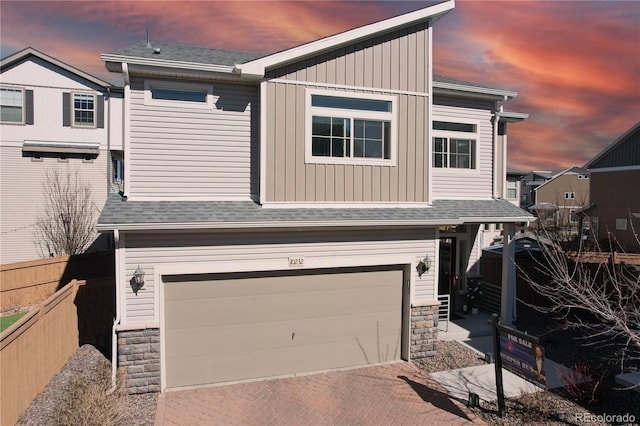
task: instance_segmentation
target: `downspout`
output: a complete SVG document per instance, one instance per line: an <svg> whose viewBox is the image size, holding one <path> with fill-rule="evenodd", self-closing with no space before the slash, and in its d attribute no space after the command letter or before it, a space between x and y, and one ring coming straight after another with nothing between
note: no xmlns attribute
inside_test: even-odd
<svg viewBox="0 0 640 426"><path fill-rule="evenodd" d="M106 179L107 187L107 198L111 190L111 185L110 178L112 174L112 169L111 171L112 164L110 144L110 138L111 116L111 106L110 91L110 87L107 87L107 99L108 103L107 110L107 128L106 132L107 142L107 175Z"/></svg>
<svg viewBox="0 0 640 426"><path fill-rule="evenodd" d="M492 190L493 194L493 198L503 198L502 195L498 193L498 178L499 180L498 171L498 130L499 126L500 114L503 110L503 105L501 105L509 99L505 95L502 102L496 102L496 106L493 119L493 186ZM506 156L506 152L502 151L503 158Z"/></svg>
<svg viewBox="0 0 640 426"><path fill-rule="evenodd" d="M129 156L130 158L130 104L131 100L130 76L127 63L123 62L121 66L125 85L124 87L123 102L123 146L124 156L123 160L124 166L124 178L123 197L125 201L129 193L130 177Z"/></svg>
<svg viewBox="0 0 640 426"><path fill-rule="evenodd" d="M120 238L118 229L114 229L115 263L115 274L116 278L115 293L116 315L112 327L112 387L107 391L106 395L111 395L117 388L117 370L118 366L117 361L117 328L119 325L121 320L120 303L120 287L119 283L120 257Z"/></svg>

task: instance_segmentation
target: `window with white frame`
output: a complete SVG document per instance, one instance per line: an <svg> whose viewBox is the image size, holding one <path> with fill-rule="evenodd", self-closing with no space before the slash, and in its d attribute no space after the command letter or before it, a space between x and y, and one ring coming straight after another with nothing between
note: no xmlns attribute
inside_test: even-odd
<svg viewBox="0 0 640 426"><path fill-rule="evenodd" d="M24 93L22 89L6 88L0 88L0 121L6 123L24 123Z"/></svg>
<svg viewBox="0 0 640 426"><path fill-rule="evenodd" d="M575 192L565 192L565 199L575 199L576 197Z"/></svg>
<svg viewBox="0 0 640 426"><path fill-rule="evenodd" d="M516 199L517 197L517 188L518 182L515 180L507 180L507 198L510 199Z"/></svg>
<svg viewBox="0 0 640 426"><path fill-rule="evenodd" d="M392 165L395 160L395 98L390 96L309 90L307 94L307 148L306 158L307 162L339 164L343 163Z"/></svg>
<svg viewBox="0 0 640 426"><path fill-rule="evenodd" d="M438 168L472 169L476 169L476 155L477 125L469 123L450 122L442 121L433 121L433 128L434 132L433 143L433 167Z"/></svg>
<svg viewBox="0 0 640 426"><path fill-rule="evenodd" d="M179 82L145 80L145 105L152 105L173 106L182 108L213 109L213 85L203 84Z"/></svg>
<svg viewBox="0 0 640 426"><path fill-rule="evenodd" d="M94 94L73 93L73 125L76 127L95 127L96 123L95 118L95 113L96 99Z"/></svg>

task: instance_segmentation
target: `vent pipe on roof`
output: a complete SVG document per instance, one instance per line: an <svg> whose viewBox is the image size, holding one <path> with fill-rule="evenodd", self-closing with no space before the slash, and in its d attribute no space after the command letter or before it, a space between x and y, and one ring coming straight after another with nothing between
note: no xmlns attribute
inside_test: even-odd
<svg viewBox="0 0 640 426"><path fill-rule="evenodd" d="M147 34L146 32L147 36L146 38L147 42L146 47L149 49L153 48L152 47L150 43L149 36L149 30L147 27Z"/></svg>

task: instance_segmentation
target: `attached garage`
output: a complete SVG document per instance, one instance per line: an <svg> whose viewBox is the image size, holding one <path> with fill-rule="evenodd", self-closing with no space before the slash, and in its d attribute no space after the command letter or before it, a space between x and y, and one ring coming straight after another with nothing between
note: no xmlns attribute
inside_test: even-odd
<svg viewBox="0 0 640 426"><path fill-rule="evenodd" d="M163 276L163 326L165 389L275 376L370 364L400 359L402 343L403 293L403 266L329 269L228 274Z"/></svg>

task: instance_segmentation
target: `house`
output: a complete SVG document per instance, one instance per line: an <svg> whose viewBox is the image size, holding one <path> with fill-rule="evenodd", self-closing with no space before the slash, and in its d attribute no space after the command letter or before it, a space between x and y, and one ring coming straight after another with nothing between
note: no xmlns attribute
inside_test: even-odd
<svg viewBox="0 0 640 426"><path fill-rule="evenodd" d="M105 202L109 188L108 170L111 163L111 155L122 149L121 129L122 103L122 89L112 83L96 77L30 47L3 58L0 62L0 160L1 164L0 213L1 221L0 264L38 259L51 255L41 240L34 236L35 225L41 216L45 199L42 185L56 173L63 177L78 174L80 179L89 185L95 205L95 221ZM92 247L107 249L108 238L103 238Z"/></svg>
<svg viewBox="0 0 640 426"><path fill-rule="evenodd" d="M533 171L522 177L520 181L521 191L521 200L520 204L522 208L527 208L537 202L535 189L550 179L562 170L553 171L549 170L540 170L538 171Z"/></svg>
<svg viewBox="0 0 640 426"><path fill-rule="evenodd" d="M578 167L571 167L556 174L548 180L535 188L536 198L536 204L529 206L529 211L534 211L552 225L554 229L560 232L559 236L564 240L578 235L578 221L577 212L589 205L589 184L590 174L588 170Z"/></svg>
<svg viewBox="0 0 640 426"><path fill-rule="evenodd" d="M168 389L418 358L434 354L440 301L463 296L466 274L478 269L480 223L503 223L510 254L515 225L533 217L501 197L505 190L506 125L523 120L527 114L505 111L503 105L518 93L432 75L433 24L455 6L452 0L268 55L262 55L156 42L140 43L101 56L109 70L124 75L124 192L110 195L98 223L99 231L113 234L116 260L117 316L114 325L114 368L124 366L129 392L163 391ZM510 257L504 256L505 274L512 274L504 294L512 296L516 270ZM505 304L504 319L512 320L512 305Z"/></svg>
<svg viewBox="0 0 640 426"><path fill-rule="evenodd" d="M598 154L583 167L590 171L590 206L583 211L597 226L595 234L598 240L603 241L612 236L621 245L624 250L636 252L640 249L637 240L640 229L640 123L639 121L617 139L609 144Z"/></svg>
<svg viewBox="0 0 640 426"><path fill-rule="evenodd" d="M504 198L515 205L520 207L521 191L520 181L527 173L511 168L507 168L506 175ZM485 248L493 245L502 242L502 224L488 222L481 225L479 230L480 234L480 247ZM521 229L518 233L523 231Z"/></svg>

